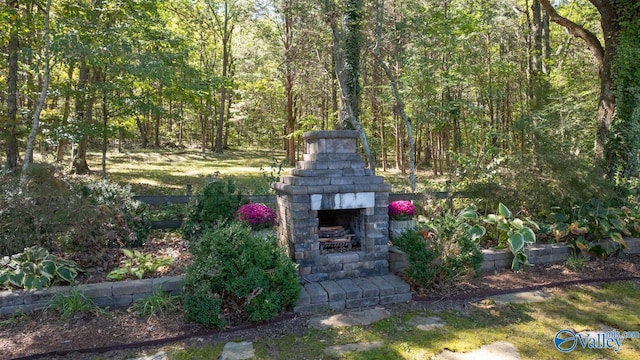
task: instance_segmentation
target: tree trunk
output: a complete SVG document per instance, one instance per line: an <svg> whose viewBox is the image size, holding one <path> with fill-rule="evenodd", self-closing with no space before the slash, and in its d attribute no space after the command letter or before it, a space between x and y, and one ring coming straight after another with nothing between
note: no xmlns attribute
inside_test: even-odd
<svg viewBox="0 0 640 360"><path fill-rule="evenodd" d="M53 0L47 0L45 11L44 28L44 72L42 88L33 117L32 128L27 141L26 154L23 165L20 181L21 186L26 182L26 173L32 159L33 148L36 135L38 131L40 123L40 116L45 104L47 94L49 85L50 75L50 47L49 26L51 2Z"/></svg>
<svg viewBox="0 0 640 360"><path fill-rule="evenodd" d="M407 137L409 144L409 164L410 174L409 178L412 193L416 191L415 159L415 148L412 125L411 119L406 115L404 103L400 94L398 80L380 54L380 44L382 40L382 26L384 18L384 0L379 3L376 3L377 7L376 22L376 42L373 51L374 56L377 62L384 71L391 84L396 103L394 109L394 113L402 118L407 131ZM402 172L405 173L404 156L401 157L402 165ZM404 145L398 150L404 155Z"/></svg>
<svg viewBox="0 0 640 360"><path fill-rule="evenodd" d="M295 76L293 68L294 55L293 54L293 17L291 5L291 1L288 0L284 2L283 14L284 26L282 30L281 39L284 49L284 70L285 90L286 102L285 106L286 126L286 133L287 139L286 143L287 159L290 166L295 166L296 160L296 147L294 133L295 132L296 118L294 110L294 86Z"/></svg>
<svg viewBox="0 0 640 360"><path fill-rule="evenodd" d="M325 13L328 17L333 36L333 55L335 67L335 73L340 93L341 101L345 106L347 113L347 119L352 127L359 132L362 147L366 156L370 170L375 176L375 159L372 154L365 132L354 112L346 89L347 85L344 72L343 73L344 62L343 55L340 48L340 34L337 25L335 15L336 17L335 11L329 11L329 5L325 2Z"/></svg>
<svg viewBox="0 0 640 360"><path fill-rule="evenodd" d="M62 128L66 128L69 119L70 111L71 95L71 91L67 90L65 95L61 125ZM66 147L68 146L68 141L65 133L58 141L56 160L61 163L64 159ZM75 63L71 63L67 71L67 77L69 82L71 83L73 79L73 75L75 67Z"/></svg>
<svg viewBox="0 0 640 360"><path fill-rule="evenodd" d="M149 126L148 122L146 118L148 117L148 112L142 120L140 116L136 116L136 124L138 128L140 133L141 145L142 148L146 148L148 145L149 130Z"/></svg>
<svg viewBox="0 0 640 360"><path fill-rule="evenodd" d="M594 147L594 162L597 167L602 168L604 157L606 140L613 121L613 117L615 109L615 99L612 89L611 65L614 57L617 38L620 27L617 21L617 15L612 1L604 0L589 0L597 9L600 14L604 41L604 46L595 34L570 20L558 14L549 0L538 0L547 13L552 21L564 27L575 37L584 40L588 48L591 52L599 67L599 76L601 85L596 122L597 128Z"/></svg>
<svg viewBox="0 0 640 360"><path fill-rule="evenodd" d="M103 119L102 126L102 155L101 159L102 177L103 180L106 180L107 176L107 168L106 166L107 156L109 132L108 131L109 109L107 105L108 94L106 88L103 88L102 95L102 115ZM107 83L107 70L105 67L102 79L103 83Z"/></svg>
<svg viewBox="0 0 640 360"><path fill-rule="evenodd" d="M85 59L81 56L79 63L80 63L78 83L76 91L75 109L76 117L79 121L87 122L92 119L92 102L87 99L87 91L89 84L90 71ZM71 171L77 174L85 174L89 172L88 165L86 161L86 155L88 147L88 135L82 134L77 148L72 160ZM89 106L91 102L91 107Z"/></svg>
<svg viewBox="0 0 640 360"><path fill-rule="evenodd" d="M224 3L224 14L223 25L221 32L223 52L222 67L222 79L226 82L228 74L231 52L230 45L233 26L229 27L230 14L229 13L229 6L226 0ZM218 121L216 129L215 146L214 152L222 154L224 145L223 140L223 136L226 112L227 92L227 86L223 83L220 90L219 113Z"/></svg>
<svg viewBox="0 0 640 360"><path fill-rule="evenodd" d="M155 127L154 125L155 134L154 143L156 148L161 148L160 135L161 115L161 111L156 111L155 116L154 114L155 122ZM158 88L158 99L160 107L162 107L162 97L163 87L161 83Z"/></svg>
<svg viewBox="0 0 640 360"><path fill-rule="evenodd" d="M10 27L9 34L8 55L8 78L7 83L8 87L7 102L7 122L4 130L6 157L6 164L8 169L13 169L17 168L18 152L17 125L18 125L17 113L18 107L18 58L20 47L17 21L14 21ZM7 4L17 17L18 7L19 5L17 0L7 0Z"/></svg>

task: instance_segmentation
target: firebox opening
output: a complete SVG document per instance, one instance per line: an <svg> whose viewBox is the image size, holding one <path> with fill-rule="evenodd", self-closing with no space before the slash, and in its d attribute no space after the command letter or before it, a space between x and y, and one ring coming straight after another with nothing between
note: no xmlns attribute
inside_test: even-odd
<svg viewBox="0 0 640 360"><path fill-rule="evenodd" d="M360 250L361 237L364 232L361 211L363 209L343 209L339 210L318 210L320 251L324 254L328 253L349 251Z"/></svg>

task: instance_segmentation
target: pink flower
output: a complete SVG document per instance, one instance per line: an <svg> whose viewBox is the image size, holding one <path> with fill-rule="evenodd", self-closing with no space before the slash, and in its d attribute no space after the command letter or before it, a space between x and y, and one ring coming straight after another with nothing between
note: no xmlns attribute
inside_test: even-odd
<svg viewBox="0 0 640 360"><path fill-rule="evenodd" d="M256 230L270 227L277 224L277 215L273 210L264 204L258 203L251 203L240 206L236 213L236 219L246 223L251 227Z"/></svg>
<svg viewBox="0 0 640 360"><path fill-rule="evenodd" d="M389 203L388 208L388 214L391 220L407 220L412 218L415 214L416 209L412 202L407 200L397 200Z"/></svg>

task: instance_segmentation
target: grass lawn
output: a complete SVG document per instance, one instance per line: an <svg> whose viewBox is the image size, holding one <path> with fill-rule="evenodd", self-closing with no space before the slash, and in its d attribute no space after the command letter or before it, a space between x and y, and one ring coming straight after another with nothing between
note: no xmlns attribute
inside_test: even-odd
<svg viewBox="0 0 640 360"><path fill-rule="evenodd" d="M194 190L201 188L206 182L215 177L232 178L245 194L265 194L269 191L270 175L278 176L278 165L285 157L285 152L236 150L231 150L219 155L208 151L204 153L197 149L183 149L177 150L152 149L148 150L132 150L121 153L114 151L107 153L107 178L111 181L124 185L129 184L137 195L184 195L187 184L192 185ZM408 174L403 176L399 171L391 170L384 173L379 169L377 175L385 176L385 181L393 185L393 192L409 192ZM418 191L440 189L444 179L435 179L427 171L417 171ZM89 152L87 159L91 170L99 177L101 169L101 152ZM282 167L280 175L289 175L292 167Z"/></svg>
<svg viewBox="0 0 640 360"><path fill-rule="evenodd" d="M389 318L367 327L358 326L340 329L320 330L307 330L303 336L289 335L273 338L261 338L255 341L256 359L316 359L329 358L323 351L329 346L372 341L383 341L385 345L381 348L364 352L347 354L345 359L428 359L446 349L457 352L466 352L497 341L507 341L516 347L523 359L604 359L640 359L640 339L624 339L619 353L606 349L583 349L579 343L573 351L563 354L554 348L553 339L557 331L570 328L576 331L598 331L615 329L619 331L640 331L640 284L635 281L598 286L583 286L566 290L559 290L554 298L542 303L516 304L501 306L489 305L477 307L472 306L466 311L412 312ZM219 358L224 344L213 346L202 346L183 348L176 346L169 350L169 359L210 359ZM415 315L441 317L447 324L438 330L422 331L412 327L406 323Z"/></svg>

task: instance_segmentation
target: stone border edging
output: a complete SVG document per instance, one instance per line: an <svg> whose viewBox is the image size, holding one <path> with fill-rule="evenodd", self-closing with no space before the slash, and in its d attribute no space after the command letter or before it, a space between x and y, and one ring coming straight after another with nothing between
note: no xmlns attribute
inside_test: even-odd
<svg viewBox="0 0 640 360"><path fill-rule="evenodd" d="M126 307L138 300L151 295L158 287L168 294L180 294L181 288L182 276L169 277L100 283L71 286L57 286L35 290L18 290L0 291L0 315L7 315L19 312L30 312L45 308L53 297L59 294L65 293L74 288L83 293L92 300L98 307Z"/></svg>
<svg viewBox="0 0 640 360"><path fill-rule="evenodd" d="M526 248L525 251L531 264L548 264L565 262L569 258L570 251L566 244L562 243L554 244L535 244ZM484 259L480 269L486 271L501 269L510 268L514 257L508 249L482 249ZM390 247L389 260L391 272L396 274L402 272L407 269L408 264L404 253L396 247ZM628 248L624 251L629 254L640 254L640 238L624 238ZM614 244L610 241L602 242L605 247Z"/></svg>
<svg viewBox="0 0 640 360"><path fill-rule="evenodd" d="M95 304L101 307L126 307L138 300L150 296L157 287L172 295L178 295L181 291L182 276L167 277L80 285L74 287L93 300ZM45 308L53 297L57 294L68 292L73 286L57 286L38 290L20 290L0 291L0 316L13 314L19 312L31 312ZM556 244L543 244L530 246L525 250L532 264L543 264L558 263L566 261L570 253L566 244L558 243ZM483 250L484 260L481 266L482 271L510 268L513 257L509 250L502 250L487 249ZM404 253L395 247L390 247L389 254L390 271L396 274L405 270L408 265ZM640 238L625 238L628 248L626 252L630 254L640 254ZM605 246L611 242L603 242Z"/></svg>

